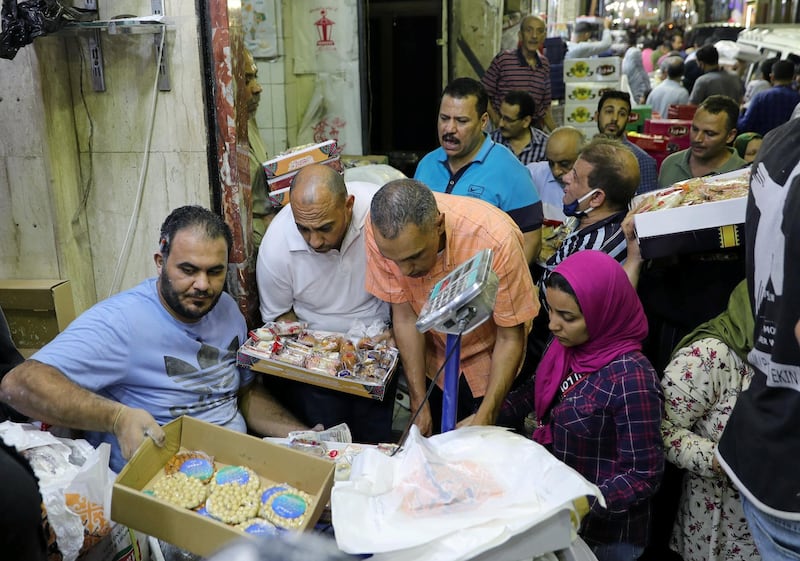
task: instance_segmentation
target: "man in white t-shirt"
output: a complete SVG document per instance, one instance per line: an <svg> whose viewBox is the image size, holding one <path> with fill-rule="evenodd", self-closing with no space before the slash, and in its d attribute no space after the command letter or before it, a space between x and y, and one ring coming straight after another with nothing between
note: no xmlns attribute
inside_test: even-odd
<svg viewBox="0 0 800 561"><path fill-rule="evenodd" d="M290 204L279 212L268 229L259 250L256 269L260 300L260 309L263 321L303 321L313 330L346 333L359 325L389 324L389 305L365 291L366 259L363 230L372 197L380 186L364 182L345 182L342 176L330 167L319 164L302 167L293 180L290 192ZM388 442L391 438L391 424L394 397L389 387L382 402L301 383L270 379L270 385L292 411L312 425L320 423L326 426L347 422L355 441L369 443Z"/></svg>

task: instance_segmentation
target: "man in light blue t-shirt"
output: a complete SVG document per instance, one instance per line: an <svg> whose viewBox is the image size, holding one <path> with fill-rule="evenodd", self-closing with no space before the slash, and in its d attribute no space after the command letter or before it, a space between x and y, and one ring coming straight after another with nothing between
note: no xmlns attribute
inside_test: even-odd
<svg viewBox="0 0 800 561"><path fill-rule="evenodd" d="M488 95L480 82L470 78L457 78L446 87L441 98L438 121L438 132L440 147L426 155L418 164L414 177L434 191L473 197L483 200L506 212L522 230L526 260L530 263L538 256L541 242L542 210L541 201L528 171L508 148L495 142L483 131L489 119L488 109Z"/></svg>
<svg viewBox="0 0 800 561"><path fill-rule="evenodd" d="M162 225L158 252L154 255L158 276L94 305L69 325L67 329L29 359L8 373L0 385L0 398L25 415L55 425L84 430L87 438L94 446L106 441L112 446L110 466L117 472L147 436L163 445L164 435L161 425L185 414L241 432L248 430L272 436L286 436L287 432L306 428L279 406L260 383L252 383L252 374L236 367L236 351L246 338L246 323L231 295L223 292L232 237L229 228L220 217L199 206L184 206L173 211Z"/></svg>

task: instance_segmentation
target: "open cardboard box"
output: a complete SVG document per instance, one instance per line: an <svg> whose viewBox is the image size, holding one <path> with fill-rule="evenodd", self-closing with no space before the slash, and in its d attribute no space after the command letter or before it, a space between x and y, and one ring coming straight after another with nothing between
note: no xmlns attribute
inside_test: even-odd
<svg viewBox="0 0 800 561"><path fill-rule="evenodd" d="M17 279L13 280L0 280L0 305L8 323L12 338L15 344L26 357L32 354L33 350L41 348L67 327L75 317L75 313L71 285L68 280L54 279Z"/></svg>
<svg viewBox="0 0 800 561"><path fill-rule="evenodd" d="M233 527L186 509L173 505L143 492L172 456L181 449L205 451L221 464L248 466L265 479L278 483L286 483L313 496L313 509L307 516L300 530L304 531L313 528L329 501L334 475L334 463L315 457L248 435L236 432L186 416L182 416L164 426L166 441L163 447L156 446L150 439L146 440L118 475L113 487L111 510L111 519L202 556L209 556L231 540L239 539L247 535Z"/></svg>

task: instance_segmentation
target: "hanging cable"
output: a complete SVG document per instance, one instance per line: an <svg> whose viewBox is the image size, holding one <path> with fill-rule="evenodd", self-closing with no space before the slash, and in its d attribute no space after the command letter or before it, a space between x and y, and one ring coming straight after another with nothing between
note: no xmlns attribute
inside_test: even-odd
<svg viewBox="0 0 800 561"><path fill-rule="evenodd" d="M121 251L115 267L114 276L109 291L109 297L119 291L125 266L129 257L132 245L133 236L138 221L149 163L150 155L150 150L154 128L156 108L159 91L158 87L160 68L160 62L162 58L166 35L166 26L164 26L161 36L161 40L157 50L157 60L148 130L145 143L142 166L134 204Z"/></svg>
<svg viewBox="0 0 800 561"><path fill-rule="evenodd" d="M456 349L460 348L462 335L468 323L476 313L476 309L471 306L465 308L458 319L457 330L457 338L455 344L451 347L439 369L438 369L429 386L422 402L410 418L406 428L398 441L397 447L390 456L394 456L402 447L409 434L410 430L421 411L429 399L439 377Z"/></svg>

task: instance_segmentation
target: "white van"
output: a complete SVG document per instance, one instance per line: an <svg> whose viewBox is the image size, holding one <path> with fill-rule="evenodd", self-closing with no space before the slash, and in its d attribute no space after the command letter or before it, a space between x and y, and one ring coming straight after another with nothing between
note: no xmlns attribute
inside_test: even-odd
<svg viewBox="0 0 800 561"><path fill-rule="evenodd" d="M743 76L746 83L758 70L760 62L769 58L790 59L796 65L800 64L800 26L793 24L773 24L771 25L759 25L744 30L738 35L736 43L746 52L758 52L758 60L752 63Z"/></svg>

